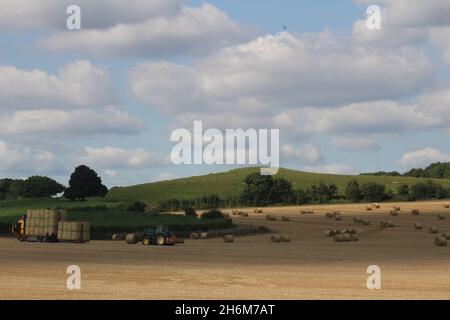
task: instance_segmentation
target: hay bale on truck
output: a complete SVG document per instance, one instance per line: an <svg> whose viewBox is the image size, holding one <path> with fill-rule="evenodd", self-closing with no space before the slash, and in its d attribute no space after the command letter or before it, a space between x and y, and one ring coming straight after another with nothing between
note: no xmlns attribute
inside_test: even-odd
<svg viewBox="0 0 450 320"><path fill-rule="evenodd" d="M41 209L35 210L28 209L25 214L13 227L13 232L19 240L24 241L57 242L58 224L61 219L61 215L62 211L60 210Z"/></svg>
<svg viewBox="0 0 450 320"><path fill-rule="evenodd" d="M60 221L58 224L58 240L62 242L67 242L84 243L90 241L90 226L89 222L71 221Z"/></svg>

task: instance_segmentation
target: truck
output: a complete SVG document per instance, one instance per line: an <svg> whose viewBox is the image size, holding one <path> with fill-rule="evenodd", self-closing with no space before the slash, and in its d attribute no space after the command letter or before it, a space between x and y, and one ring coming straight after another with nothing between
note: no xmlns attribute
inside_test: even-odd
<svg viewBox="0 0 450 320"><path fill-rule="evenodd" d="M65 210L27 210L27 213L20 218L17 223L13 224L11 230L13 235L20 241L41 242L69 242L82 243L90 241L90 227L88 222L72 221L65 221Z"/></svg>

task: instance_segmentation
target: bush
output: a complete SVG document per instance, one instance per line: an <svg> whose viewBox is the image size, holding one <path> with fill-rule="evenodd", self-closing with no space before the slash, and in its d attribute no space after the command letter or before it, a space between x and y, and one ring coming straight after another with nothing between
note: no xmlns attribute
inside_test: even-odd
<svg viewBox="0 0 450 320"><path fill-rule="evenodd" d="M201 217L203 219L211 219L224 218L224 216L222 212L220 210L216 209L211 209L211 210L204 212Z"/></svg>
<svg viewBox="0 0 450 320"><path fill-rule="evenodd" d="M197 216L197 214L195 208L191 207L187 207L183 209L185 213L186 216Z"/></svg>

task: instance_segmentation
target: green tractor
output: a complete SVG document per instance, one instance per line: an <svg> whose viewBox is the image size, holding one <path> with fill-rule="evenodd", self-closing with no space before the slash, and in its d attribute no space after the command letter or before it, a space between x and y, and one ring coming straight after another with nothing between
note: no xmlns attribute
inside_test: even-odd
<svg viewBox="0 0 450 320"><path fill-rule="evenodd" d="M168 227L163 225L158 225L154 226L147 227L144 231L142 241L143 245L160 245L173 246L177 240L174 234L170 231Z"/></svg>

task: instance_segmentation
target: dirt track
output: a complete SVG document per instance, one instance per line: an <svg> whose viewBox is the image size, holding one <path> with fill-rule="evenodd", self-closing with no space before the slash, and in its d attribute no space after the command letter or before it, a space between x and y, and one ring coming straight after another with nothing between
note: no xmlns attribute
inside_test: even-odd
<svg viewBox="0 0 450 320"><path fill-rule="evenodd" d="M388 216L393 204L383 204L381 209L370 212L365 212L365 205L331 206L310 206L315 211L315 215L300 215L300 207L264 209L264 214L251 214L249 218L234 218L236 223L266 225L276 232L289 233L293 239L291 243L270 243L268 235L238 238L234 244L226 244L220 239L190 241L175 247L145 247L141 245L127 245L121 242L97 241L82 245L64 244L21 243L13 239L0 238L0 299L250 299L450 299L450 247L435 247L432 242L436 236L428 233L427 227L433 225L439 227L440 231L450 231L450 210L443 207L442 202L399 204L403 210L398 217ZM336 243L324 236L324 230L328 228L356 228L361 236L360 242ZM65 287L67 265L80 265L82 273L82 290L70 291ZM370 290L366 289L367 267L374 264L380 266L382 271L382 290ZM265 213L282 214L292 217L290 222L265 222ZM324 217L325 211L341 210L344 221L333 221ZM365 216L372 222L367 227L351 222L354 215ZM384 219L394 220L396 227L391 230L380 230L379 222ZM414 222L423 222L425 230L413 230ZM411 208L418 208L423 211L420 216L411 216ZM437 221L437 213L446 213L447 220Z"/></svg>

